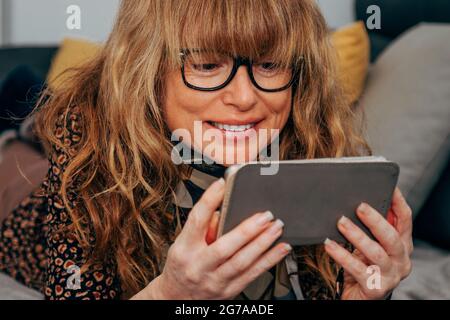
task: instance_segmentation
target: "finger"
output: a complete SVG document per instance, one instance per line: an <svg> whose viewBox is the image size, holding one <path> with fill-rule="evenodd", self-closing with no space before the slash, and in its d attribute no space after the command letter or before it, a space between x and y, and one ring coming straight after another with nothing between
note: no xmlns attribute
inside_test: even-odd
<svg viewBox="0 0 450 320"><path fill-rule="evenodd" d="M223 179L220 179L215 182L206 190L190 212L187 220L183 228L182 234L188 237L193 238L201 237L201 239L205 239L206 233L213 214L220 205L223 199L225 182Z"/></svg>
<svg viewBox="0 0 450 320"><path fill-rule="evenodd" d="M207 248L208 253L205 257L204 264L211 268L215 268L222 264L237 252L241 248L267 228L269 222L273 220L274 216L270 211L263 213L258 213L247 219L232 230L220 237Z"/></svg>
<svg viewBox="0 0 450 320"><path fill-rule="evenodd" d="M396 218L396 222L395 226L396 230L400 233L400 236L404 243L406 247L408 254L412 253L414 247L412 237L413 224L412 219L412 211L403 195L402 194L399 188L396 188L394 192L393 198L390 210Z"/></svg>
<svg viewBox="0 0 450 320"><path fill-rule="evenodd" d="M397 218L392 209L390 208L388 211L386 218L389 223L396 228L397 224Z"/></svg>
<svg viewBox="0 0 450 320"><path fill-rule="evenodd" d="M338 221L338 228L343 235L370 261L374 264L379 265L383 269L387 269L391 266L390 258L382 246L368 237L369 236L349 219L344 216Z"/></svg>
<svg viewBox="0 0 450 320"><path fill-rule="evenodd" d="M362 203L357 209L357 214L361 221L367 226L374 236L380 243L382 247L386 250L387 254L391 256L398 256L404 254L404 245L400 236L396 229L376 210L366 203Z"/></svg>
<svg viewBox="0 0 450 320"><path fill-rule="evenodd" d="M394 192L391 207L393 212L397 219L396 228L404 240L411 237L412 231L412 211L401 192L399 188L397 187Z"/></svg>
<svg viewBox="0 0 450 320"><path fill-rule="evenodd" d="M326 252L334 259L337 264L338 264L354 278L361 286L365 286L368 275L367 272L368 266L360 260L355 257L347 250L334 241L327 238L324 243Z"/></svg>
<svg viewBox="0 0 450 320"><path fill-rule="evenodd" d="M206 236L206 242L208 245L212 243L216 240L217 236L218 226L219 222L220 212L218 211L216 211L212 217Z"/></svg>
<svg viewBox="0 0 450 320"><path fill-rule="evenodd" d="M259 277L260 275L269 270L276 265L283 259L292 251L292 247L286 243L279 243L259 258L249 269L233 280L231 287L236 286L242 288L240 291L246 287L250 283Z"/></svg>
<svg viewBox="0 0 450 320"><path fill-rule="evenodd" d="M256 262L256 260L270 248L274 241L280 237L282 233L283 223L280 219L274 222L263 232L256 238L240 250L232 257L219 267L217 271L223 278L228 279L234 278L238 275L240 275Z"/></svg>

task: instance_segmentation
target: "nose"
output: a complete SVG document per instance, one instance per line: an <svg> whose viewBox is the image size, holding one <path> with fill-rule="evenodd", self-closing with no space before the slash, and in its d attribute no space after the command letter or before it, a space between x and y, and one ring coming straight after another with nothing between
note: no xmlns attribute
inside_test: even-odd
<svg viewBox="0 0 450 320"><path fill-rule="evenodd" d="M255 105L257 101L256 90L252 82L245 66L240 66L235 76L232 80L227 87L227 94L224 100L225 103L233 105L241 111L245 111L251 109Z"/></svg>

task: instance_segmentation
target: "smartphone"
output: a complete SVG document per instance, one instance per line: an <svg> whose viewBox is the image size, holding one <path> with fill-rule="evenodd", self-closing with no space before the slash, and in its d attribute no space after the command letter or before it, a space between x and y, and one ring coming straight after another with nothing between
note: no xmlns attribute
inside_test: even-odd
<svg viewBox="0 0 450 320"><path fill-rule="evenodd" d="M361 202L366 202L386 217L399 176L399 165L382 157L366 157L329 158L323 159L280 161L276 162L278 169L274 175L262 174L268 163L254 162L233 166L227 169L225 176L226 185L224 198L220 211L220 217L218 231L218 237L230 231L244 220L256 213L270 210L274 215L276 219L281 219L285 224L283 234L275 243L286 242L292 245L310 245L323 243L326 238L345 243L347 241L340 233L337 227L338 220L344 215L360 227L373 239L373 235L361 222L356 214L356 209Z"/></svg>

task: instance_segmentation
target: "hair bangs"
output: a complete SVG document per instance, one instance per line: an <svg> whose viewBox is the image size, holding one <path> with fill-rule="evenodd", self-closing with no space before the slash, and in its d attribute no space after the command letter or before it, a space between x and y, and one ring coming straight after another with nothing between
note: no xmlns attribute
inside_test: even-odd
<svg viewBox="0 0 450 320"><path fill-rule="evenodd" d="M176 10L172 7L167 9L169 21L165 21L167 46L170 64L177 67L181 65L180 51L184 49L198 49L224 52L236 56L240 55L255 60L268 58L282 65L289 65L298 61L302 51L302 29L298 25L298 15L299 10L294 8L296 1L249 0L245 1L217 1L188 0L180 2L176 1Z"/></svg>

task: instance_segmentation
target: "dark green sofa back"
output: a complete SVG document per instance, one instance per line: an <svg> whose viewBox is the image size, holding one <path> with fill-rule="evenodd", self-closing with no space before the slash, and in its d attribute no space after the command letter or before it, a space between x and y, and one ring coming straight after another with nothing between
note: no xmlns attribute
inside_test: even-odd
<svg viewBox="0 0 450 320"><path fill-rule="evenodd" d="M0 48L0 85L8 73L19 66L29 66L36 74L38 76L45 79L51 63L51 61L57 50L57 47L22 47L18 48Z"/></svg>
<svg viewBox="0 0 450 320"><path fill-rule="evenodd" d="M368 30L370 36L372 48L371 56L373 62L378 56L389 44L396 37L411 27L421 22L427 22L450 23L450 0L355 0L355 6L356 16L358 20L366 21L368 17L367 8L372 5L376 5L380 7L381 11L381 30Z"/></svg>

